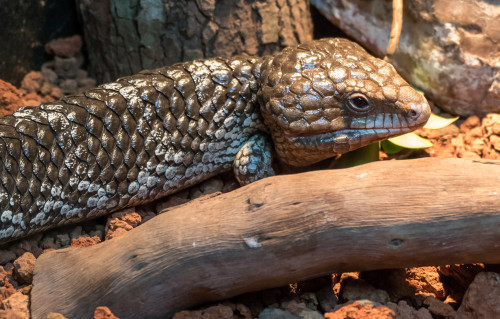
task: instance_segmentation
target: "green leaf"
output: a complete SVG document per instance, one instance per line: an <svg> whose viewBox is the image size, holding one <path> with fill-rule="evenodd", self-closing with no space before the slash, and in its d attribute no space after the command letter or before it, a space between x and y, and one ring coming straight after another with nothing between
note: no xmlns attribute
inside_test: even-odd
<svg viewBox="0 0 500 319"><path fill-rule="evenodd" d="M424 128L429 129L439 129L445 127L449 125L458 119L460 117L449 118L445 118L431 113L431 115L428 121L424 127Z"/></svg>
<svg viewBox="0 0 500 319"><path fill-rule="evenodd" d="M379 143L373 143L368 145L346 153L344 154L329 167L331 168L344 168L351 167L379 160Z"/></svg>
<svg viewBox="0 0 500 319"><path fill-rule="evenodd" d="M389 141L398 146L411 149L420 149L432 147L433 145L430 141L422 137L421 137L414 133L408 133L403 135L395 137L388 139Z"/></svg>
<svg viewBox="0 0 500 319"><path fill-rule="evenodd" d="M388 140L385 140L381 142L381 146L383 150L386 154L395 154L399 152L404 148L393 143Z"/></svg>
<svg viewBox="0 0 500 319"><path fill-rule="evenodd" d="M412 88L420 94L424 96L425 95L423 91L419 89L415 88L417 87L411 86Z"/></svg>

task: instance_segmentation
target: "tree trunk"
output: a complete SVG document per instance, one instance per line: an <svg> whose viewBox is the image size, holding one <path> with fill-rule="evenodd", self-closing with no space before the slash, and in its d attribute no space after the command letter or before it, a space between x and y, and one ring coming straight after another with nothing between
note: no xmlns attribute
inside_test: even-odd
<svg viewBox="0 0 500 319"><path fill-rule="evenodd" d="M199 199L170 210L122 236L89 248L71 248L42 254L36 263L31 302L32 318L44 318L49 311L59 312L69 318L87 318L97 306L107 306L120 318L165 318L178 310L209 301L224 299L246 292L270 288L335 272L479 262L500 263L500 162L456 159L427 159L377 162L348 169L312 172L268 178L216 197Z"/></svg>
<svg viewBox="0 0 500 319"><path fill-rule="evenodd" d="M269 54L284 47L311 40L313 32L309 9L309 0L276 0L262 1L240 0L188 0L184 1L170 0L127 0L123 1L109 0L77 0L83 21L85 38L89 54L91 72L99 82L111 81L120 76L133 74L143 69L153 68L172 64L176 62L216 56L229 56L242 53L253 55Z"/></svg>

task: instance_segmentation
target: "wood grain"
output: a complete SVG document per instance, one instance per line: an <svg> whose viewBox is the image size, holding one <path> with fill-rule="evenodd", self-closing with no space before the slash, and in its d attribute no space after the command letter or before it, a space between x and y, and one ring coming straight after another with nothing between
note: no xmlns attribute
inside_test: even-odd
<svg viewBox="0 0 500 319"><path fill-rule="evenodd" d="M44 318L48 312L59 312L70 318L86 318L99 306L107 306L120 318L166 318L181 309L209 301L223 299L243 293L282 285L335 272L472 262L500 263L500 162L457 159L432 159L377 162L348 169L312 172L268 178L217 197L194 200L156 217L123 236L92 247L66 249L43 254L36 263L31 302L32 318Z"/></svg>

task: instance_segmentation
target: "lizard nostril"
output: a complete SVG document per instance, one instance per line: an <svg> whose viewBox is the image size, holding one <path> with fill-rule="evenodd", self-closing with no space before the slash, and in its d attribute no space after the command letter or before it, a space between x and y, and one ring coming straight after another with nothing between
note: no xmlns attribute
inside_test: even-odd
<svg viewBox="0 0 500 319"><path fill-rule="evenodd" d="M420 115L421 111L421 107L419 105L412 103L410 106L410 110L408 111L408 115L411 119L415 119Z"/></svg>

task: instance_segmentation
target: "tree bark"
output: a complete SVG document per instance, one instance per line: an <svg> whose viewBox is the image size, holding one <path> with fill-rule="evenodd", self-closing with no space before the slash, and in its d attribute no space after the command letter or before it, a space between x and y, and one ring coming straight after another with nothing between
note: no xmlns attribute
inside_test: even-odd
<svg viewBox="0 0 500 319"><path fill-rule="evenodd" d="M268 1L232 0L188 0L184 1L170 0L128 0L124 1L108 0L77 0L83 21L85 38L88 49L91 73L101 82L110 81L120 76L133 74L143 69L153 68L172 64L176 62L216 56L229 56L242 53L253 55L269 54L284 47L311 40L313 32L309 9L309 0L272 0Z"/></svg>
<svg viewBox="0 0 500 319"><path fill-rule="evenodd" d="M457 159L427 159L377 162L348 169L312 172L268 178L216 197L199 199L170 210L120 237L89 248L72 248L43 254L36 262L31 301L32 318L44 318L49 311L59 312L70 318L84 318L89 316L97 306L107 305L119 318L161 318L172 315L175 311L209 301L224 299L246 292L270 288L335 272L475 262L500 263L500 162Z"/></svg>

